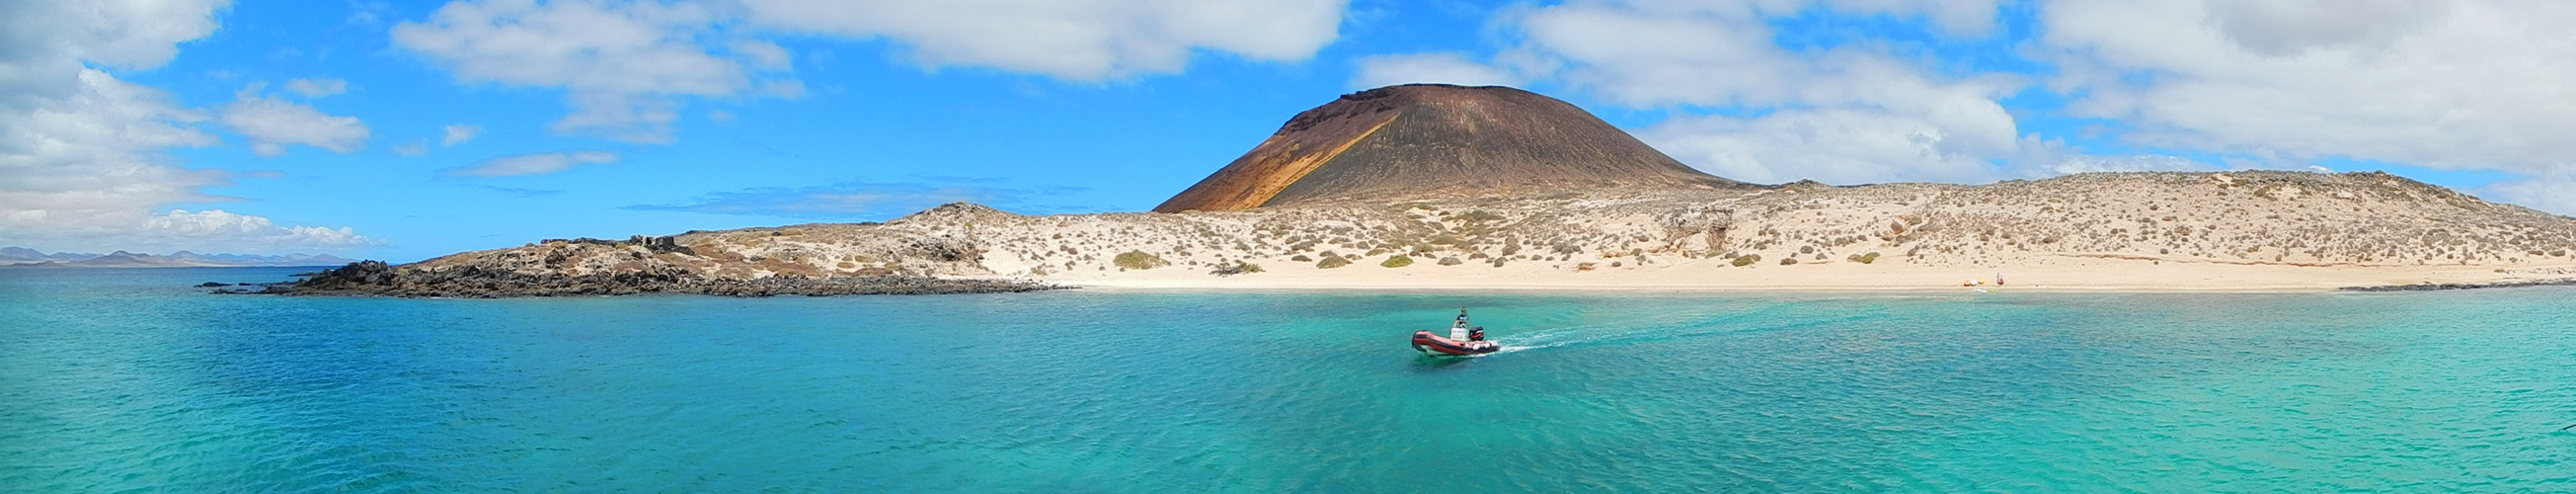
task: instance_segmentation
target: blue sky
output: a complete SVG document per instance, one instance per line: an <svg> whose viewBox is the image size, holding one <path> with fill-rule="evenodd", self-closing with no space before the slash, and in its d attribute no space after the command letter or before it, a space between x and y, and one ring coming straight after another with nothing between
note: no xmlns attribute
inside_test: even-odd
<svg viewBox="0 0 2576 494"><path fill-rule="evenodd" d="M0 244L75 251L322 252L402 261L552 238L605 237L811 222L877 221L956 199L1029 214L1145 210L1238 156L1295 113L1356 89L1400 81L1517 85L1583 106L1697 168L1753 182L1987 182L2085 171L2267 169L2384 170L2562 214L2576 210L2576 174L2560 137L2576 127L2564 83L2576 70L2554 30L2576 16L2547 2L2303 1L2208 2L1821 0L1491 2L983 0L927 3L694 0L659 2L227 2L199 1L0 6L16 50L0 62L21 74L0 83Z"/></svg>

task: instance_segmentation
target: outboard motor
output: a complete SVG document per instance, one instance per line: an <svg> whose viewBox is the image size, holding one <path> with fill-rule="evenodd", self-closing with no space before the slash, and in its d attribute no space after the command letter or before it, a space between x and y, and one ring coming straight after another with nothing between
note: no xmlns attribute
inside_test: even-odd
<svg viewBox="0 0 2576 494"><path fill-rule="evenodd" d="M1469 341L1482 341L1485 339L1484 335L1484 331L1481 326L1471 327L1469 334Z"/></svg>

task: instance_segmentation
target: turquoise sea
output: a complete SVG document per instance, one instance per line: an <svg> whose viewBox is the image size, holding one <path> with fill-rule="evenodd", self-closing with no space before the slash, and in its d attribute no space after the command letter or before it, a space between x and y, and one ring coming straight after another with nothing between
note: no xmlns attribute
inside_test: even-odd
<svg viewBox="0 0 2576 494"><path fill-rule="evenodd" d="M687 296L497 300L217 297L187 286L198 282L279 280L298 269L0 270L0 492L613 492L1803 492L1836 491L1941 492L2576 492L2576 380L2576 290L2557 288L2378 294L1157 293L1081 291L999 295L742 299ZM1440 327L1462 305L1514 351L1473 360L1432 360L1405 348L1410 330Z"/></svg>

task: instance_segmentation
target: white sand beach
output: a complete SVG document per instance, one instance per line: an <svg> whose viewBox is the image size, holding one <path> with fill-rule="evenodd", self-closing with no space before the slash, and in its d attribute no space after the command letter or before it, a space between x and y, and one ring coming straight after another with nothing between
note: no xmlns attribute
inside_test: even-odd
<svg viewBox="0 0 2576 494"><path fill-rule="evenodd" d="M1596 268L1590 271L1574 271L1541 264L1495 268L1481 265L1444 266L1420 264L1399 268L1383 268L1371 262L1324 270L1300 264L1268 269L1264 272L1218 277L1201 270L1171 269L1049 276L1048 281L1091 289L1526 290L1966 291L1971 290L2156 292L2267 292L2326 291L2345 287L2423 284L2473 284L2554 280L2576 277L2576 263L2506 268L2452 265L2406 266L2306 266L2072 258L2043 265L1971 266L1927 266L1821 261L1785 266L1773 264L1735 267L1722 262Z"/></svg>

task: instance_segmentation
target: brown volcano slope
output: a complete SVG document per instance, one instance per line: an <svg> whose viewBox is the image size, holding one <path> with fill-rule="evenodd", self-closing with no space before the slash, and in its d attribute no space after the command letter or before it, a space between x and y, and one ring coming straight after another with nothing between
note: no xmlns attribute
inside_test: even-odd
<svg viewBox="0 0 2576 494"><path fill-rule="evenodd" d="M1513 88L1418 84L1385 87L1354 93L1297 115L1267 140L1217 172L1155 208L1155 212L1214 211L1345 202L1393 202L1478 196L1523 195L1603 188L1718 189L1752 186L1693 170L1583 110L1559 100Z"/></svg>

